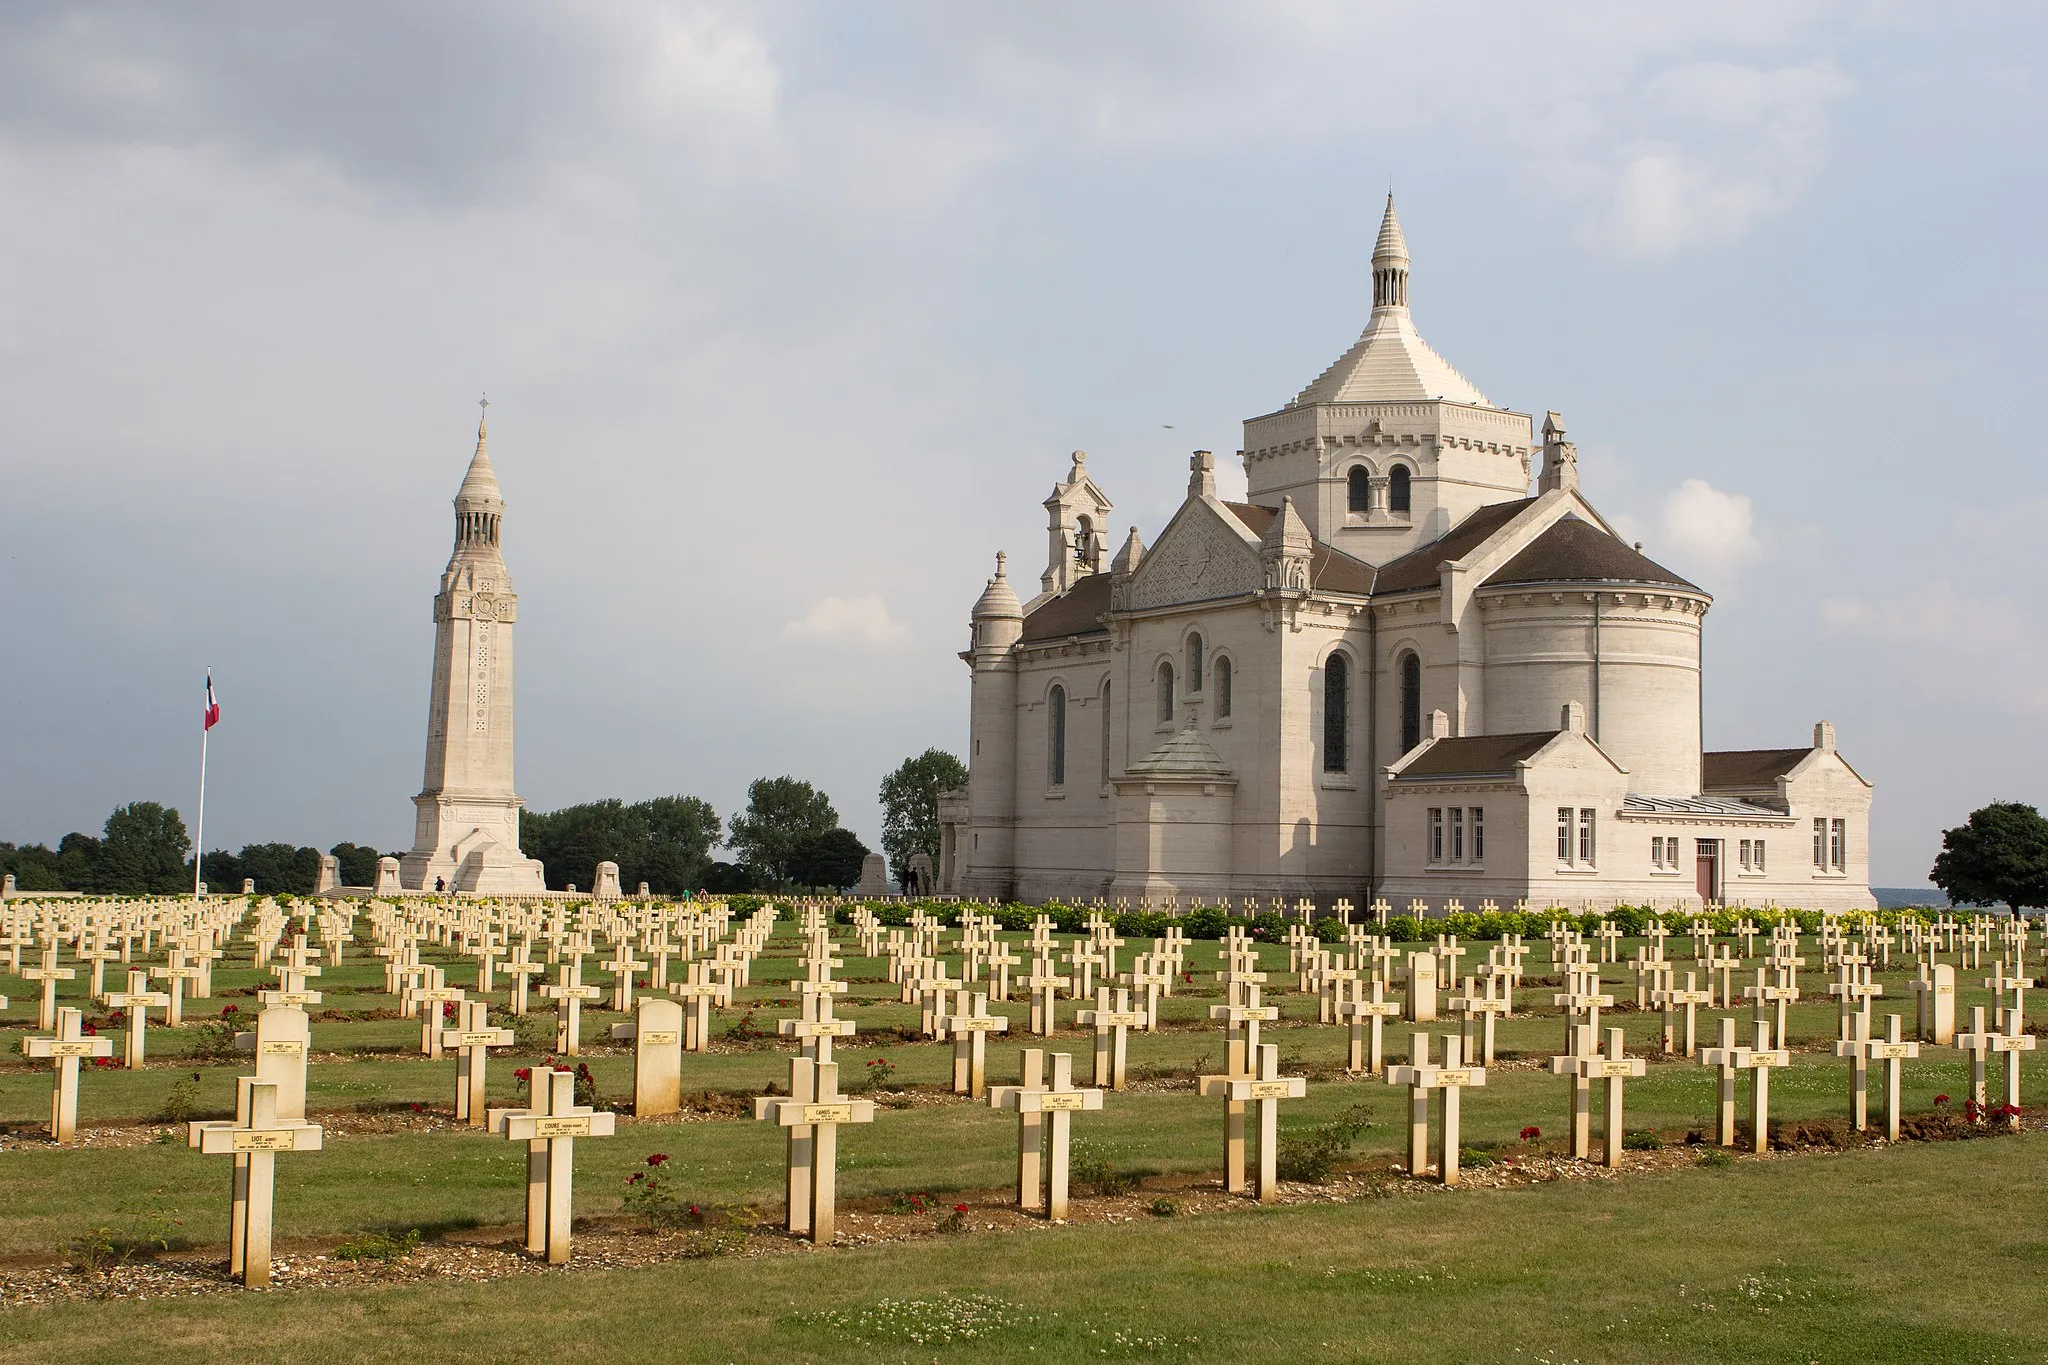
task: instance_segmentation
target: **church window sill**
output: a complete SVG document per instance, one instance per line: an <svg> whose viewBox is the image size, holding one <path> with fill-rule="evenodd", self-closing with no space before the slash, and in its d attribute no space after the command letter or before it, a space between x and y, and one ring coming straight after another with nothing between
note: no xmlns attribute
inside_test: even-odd
<svg viewBox="0 0 2048 1365"><path fill-rule="evenodd" d="M1210 728L1213 730L1218 729L1227 729L1232 728L1232 720L1228 717L1224 717L1213 721Z"/></svg>
<svg viewBox="0 0 2048 1365"><path fill-rule="evenodd" d="M1599 870L1596 866L1580 864L1581 865L1559 865L1556 869L1556 874L1562 876L1579 876L1590 877L1599 875Z"/></svg>
<svg viewBox="0 0 2048 1365"><path fill-rule="evenodd" d="M1349 791L1355 791L1359 788L1357 782L1346 774L1324 774L1319 781L1319 787L1324 790Z"/></svg>
<svg viewBox="0 0 2048 1365"><path fill-rule="evenodd" d="M1045 793L1045 800L1065 800L1067 793L1063 788L1050 788Z"/></svg>

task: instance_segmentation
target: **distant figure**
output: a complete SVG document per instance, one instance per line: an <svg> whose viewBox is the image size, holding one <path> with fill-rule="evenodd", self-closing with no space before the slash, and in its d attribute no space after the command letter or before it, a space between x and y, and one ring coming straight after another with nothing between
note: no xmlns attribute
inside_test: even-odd
<svg viewBox="0 0 2048 1365"><path fill-rule="evenodd" d="M441 877L437 877L435 883L435 892L440 893L445 892L445 879Z"/></svg>

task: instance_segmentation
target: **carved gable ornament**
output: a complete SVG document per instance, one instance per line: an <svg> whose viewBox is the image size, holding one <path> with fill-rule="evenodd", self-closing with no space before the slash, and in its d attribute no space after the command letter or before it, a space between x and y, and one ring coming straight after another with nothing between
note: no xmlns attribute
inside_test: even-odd
<svg viewBox="0 0 2048 1365"><path fill-rule="evenodd" d="M1140 610L1254 593L1262 587L1263 578L1256 547L1220 521L1217 514L1203 506L1179 521L1144 556L1128 588L1128 609Z"/></svg>

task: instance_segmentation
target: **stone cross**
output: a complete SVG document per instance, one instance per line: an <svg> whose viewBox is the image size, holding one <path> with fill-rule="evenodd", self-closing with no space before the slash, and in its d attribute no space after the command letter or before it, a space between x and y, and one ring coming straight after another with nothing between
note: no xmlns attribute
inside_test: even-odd
<svg viewBox="0 0 2048 1365"><path fill-rule="evenodd" d="M193 1122L188 1125L188 1146L208 1155L229 1155L236 1158L231 1199L230 1272L249 1288L263 1288L270 1283L276 1153L318 1151L322 1145L322 1129L318 1125L279 1116L276 1085L251 1077L239 1077L235 1121Z"/></svg>
<svg viewBox="0 0 2048 1365"><path fill-rule="evenodd" d="M1736 1024L1732 1017L1720 1020L1720 1045L1700 1050L1700 1063L1720 1068L1719 1121L1716 1141L1723 1146L1735 1145L1734 1073L1747 1069L1751 1074L1750 1111L1753 1151L1760 1154L1768 1150L1768 1102L1770 1069L1788 1067L1791 1059L1788 1051L1772 1048L1772 1021L1761 1017L1754 1020L1755 1044L1752 1048L1735 1046Z"/></svg>
<svg viewBox="0 0 2048 1365"><path fill-rule="evenodd" d="M1306 1079L1302 1077L1282 1077L1279 1073L1278 1045L1266 1044L1256 1048L1256 1070L1249 1076L1232 1078L1226 1083L1225 1096L1229 1102L1240 1107L1249 1104L1257 1105L1259 1163L1255 1193L1260 1203L1274 1203L1278 1196L1277 1158L1278 1140L1277 1123L1278 1101L1303 1097L1306 1093Z"/></svg>
<svg viewBox="0 0 2048 1365"><path fill-rule="evenodd" d="M1618 946L1625 936L1619 927L1610 920L1603 919L1598 929L1593 932L1600 945L1600 955L1599 960L1602 965L1619 961Z"/></svg>
<svg viewBox="0 0 2048 1365"><path fill-rule="evenodd" d="M1573 1050L1575 1037L1574 1030L1581 1023L1591 1026L1597 1035L1599 1024L1599 1010L1613 1007L1613 995L1601 991L1596 967L1588 964L1567 966L1565 974L1567 990L1553 996L1553 1003L1563 1010L1567 1054Z"/></svg>
<svg viewBox="0 0 2048 1365"><path fill-rule="evenodd" d="M1898 1142L1901 1114L1900 1085L1903 1060L1919 1056L1919 1043L1902 1039L1903 1023L1900 1014L1886 1015L1887 1033L1883 1040L1869 1039L1867 1018L1859 1016L1856 1022L1856 1036L1850 1043L1837 1045L1838 1055L1851 1046L1861 1051L1861 1060L1852 1073L1852 1119L1857 1132L1867 1128L1867 1096L1862 1084L1867 1082L1867 1065L1873 1060L1882 1062L1884 1079L1883 1117L1887 1141Z"/></svg>
<svg viewBox="0 0 2048 1365"><path fill-rule="evenodd" d="M1909 985L1916 995L1918 1032L1920 1040L1943 1046L1951 1045L1954 1037L1956 998L1955 968L1947 964L1928 965L1922 962L1915 980Z"/></svg>
<svg viewBox="0 0 2048 1365"><path fill-rule="evenodd" d="M1123 984L1142 992L1141 1012L1144 1016L1144 1027L1147 1033L1157 1033L1159 1004L1162 994L1170 995L1173 979L1171 964L1162 955L1155 953L1142 953L1132 960L1131 970L1120 979Z"/></svg>
<svg viewBox="0 0 2048 1365"><path fill-rule="evenodd" d="M990 1015L987 1010L987 997L985 993L970 994L963 990L956 993L953 1013L941 1017L937 1022L943 1031L954 1039L953 1092L979 1100L986 1093L986 1058L987 1038L990 1033L1007 1032L1010 1022L1006 1017Z"/></svg>
<svg viewBox="0 0 2048 1365"><path fill-rule="evenodd" d="M1076 1011L1075 1025L1094 1029L1094 1059L1093 1084L1120 1091L1125 1090L1127 1037L1129 1028L1143 1025L1147 1016L1142 1012L1132 1010L1129 989L1104 987L1097 988L1094 1008Z"/></svg>
<svg viewBox="0 0 2048 1365"><path fill-rule="evenodd" d="M1464 1065L1461 1038L1448 1034L1441 1039L1443 1062L1440 1067L1429 1064L1429 1035L1417 1032L1411 1036L1410 1064L1387 1068L1386 1083L1409 1088L1409 1122L1408 1167L1410 1175L1419 1178L1427 1171L1430 1157L1430 1100L1434 1094L1437 1110L1436 1156L1442 1184L1454 1186L1458 1183L1460 1144L1460 1092L1465 1088L1485 1085L1485 1070Z"/></svg>
<svg viewBox="0 0 2048 1365"><path fill-rule="evenodd" d="M1605 1055L1581 1057L1575 1060L1588 1079L1599 1079L1604 1087L1603 1145L1602 1164L1610 1169L1620 1165L1624 1132L1623 1125L1624 1086L1627 1079L1646 1075L1646 1062L1641 1058L1629 1059L1624 1054L1624 1030L1610 1027L1607 1031L1607 1047Z"/></svg>
<svg viewBox="0 0 2048 1365"><path fill-rule="evenodd" d="M1050 1087L1043 1084L1044 1051L1028 1048L1022 1052L1022 1084L991 1087L987 1098L992 1108L1015 1110L1019 1120L1018 1198L1021 1210L1044 1210L1051 1221L1064 1221L1068 1211L1071 1114L1104 1108L1104 1091L1098 1088L1077 1088L1072 1081L1072 1054L1053 1054L1053 1078Z"/></svg>
<svg viewBox="0 0 2048 1365"><path fill-rule="evenodd" d="M1993 976L1981 984L1991 991L1998 1007L1994 1023L2001 1032L2024 1033L2024 993L2036 984L2034 980L2023 976L2006 974L1999 965L1994 965ZM2010 1006L2005 1005L2002 997L2009 994L2013 997Z"/></svg>
<svg viewBox="0 0 2048 1365"><path fill-rule="evenodd" d="M132 967L127 974L127 987L125 991L106 994L102 999L109 1008L127 1010L128 1020L125 1035L124 1065L131 1070L143 1067L146 1053L147 1011L151 1008L168 1009L170 1002L169 993L149 991L147 970Z"/></svg>
<svg viewBox="0 0 2048 1365"><path fill-rule="evenodd" d="M853 1035L858 1031L855 1021L834 1018L834 1000L830 993L821 992L802 996L802 1011L799 1017L779 1021L776 1028L780 1036L799 1039L800 1053L815 1062L833 1061L833 1038Z"/></svg>
<svg viewBox="0 0 2048 1365"><path fill-rule="evenodd" d="M580 956L575 963L558 965L558 982L542 986L538 993L555 1001L557 1010L557 1026L556 1051L559 1055L574 1056L580 1054L581 1002L598 998L601 993L598 987L585 985L581 983Z"/></svg>
<svg viewBox="0 0 2048 1365"><path fill-rule="evenodd" d="M1689 1059L1696 1057L1697 1047L1696 1027L1698 1007L1711 1004L1713 992L1696 988L1696 973L1688 971L1685 975L1685 986L1680 989L1667 984L1652 993L1651 1003L1662 1009L1662 1050L1668 1056L1677 1051L1674 1025L1674 1011L1683 1008L1683 1055Z"/></svg>
<svg viewBox="0 0 2048 1365"><path fill-rule="evenodd" d="M514 949L513 958L498 969L511 978L509 1001L511 1013L522 1018L528 1011L529 1005L530 978L546 973L546 964L530 961L531 939L522 937Z"/></svg>
<svg viewBox="0 0 2048 1365"><path fill-rule="evenodd" d="M1031 993L1030 1029L1035 1036L1049 1036L1057 1027L1056 991L1070 984L1071 978L1057 975L1054 971L1050 954L1035 956L1031 973L1022 982Z"/></svg>
<svg viewBox="0 0 2048 1365"><path fill-rule="evenodd" d="M530 1103L527 1109L493 1109L488 1112L491 1132L508 1140L528 1144L526 1250L553 1264L566 1264L571 1258L573 1161L575 1139L609 1137L615 1132L615 1115L575 1104L575 1074L572 1070L535 1067L530 1072Z"/></svg>
<svg viewBox="0 0 2048 1365"><path fill-rule="evenodd" d="M52 1142L69 1143L75 1138L81 1058L109 1057L112 1051L111 1039L85 1036L82 1010L65 1006L58 1011L54 1026L54 1037L24 1037L21 1041L22 1054L31 1059L48 1060L52 1063L53 1085L49 1131Z"/></svg>
<svg viewBox="0 0 2048 1365"><path fill-rule="evenodd" d="M843 1123L866 1123L874 1121L875 1105L870 1099L849 1099L838 1092L838 1063L815 1063L800 1057L791 1059L791 1095L788 1099L765 1097L755 1100L757 1119L768 1119L789 1130L792 1140L789 1146L790 1233L807 1236L815 1245L830 1245L833 1239L836 1214L836 1147L838 1126Z"/></svg>
<svg viewBox="0 0 2048 1365"><path fill-rule="evenodd" d="M2021 1053L2035 1050L2038 1041L2034 1036L2010 1031L1994 1031L1987 1028L1985 1007L1973 1007L1970 1032L1956 1036L1955 1045L1970 1055L1972 1071L1972 1094L1981 1116L1988 1112L1987 1059L1990 1053L1999 1053L2004 1055L2004 1092L2003 1105L2011 1111L2000 1121L2006 1126L2017 1128L2021 1089L2020 1072Z"/></svg>
<svg viewBox="0 0 2048 1365"><path fill-rule="evenodd" d="M463 988L446 985L445 970L437 966L427 965L421 967L422 975L421 985L406 988L405 998L418 1006L421 1023L421 1056L437 1061L442 1055L442 1037L445 1027L444 1005L460 1005L467 995Z"/></svg>
<svg viewBox="0 0 2048 1365"><path fill-rule="evenodd" d="M54 939L43 948L40 966L21 970L17 973L22 979L40 982L39 1010L37 1028L45 1030L55 1029L57 1022L57 991L59 982L73 979L76 974L75 968L57 966L59 945Z"/></svg>
<svg viewBox="0 0 2048 1365"><path fill-rule="evenodd" d="M1380 1075L1384 1068L1383 1036L1386 1020L1400 1016L1402 1009L1401 1003L1385 999L1385 982L1375 977L1369 982L1354 980L1348 983L1348 999L1340 999L1337 1009L1338 1018L1348 1021L1349 1041L1347 1072L1355 1076Z"/></svg>
<svg viewBox="0 0 2048 1365"><path fill-rule="evenodd" d="M1550 1058L1552 1074L1570 1079L1570 1120L1568 1153L1573 1159L1584 1160L1590 1157L1591 1125L1591 1076L1586 1065L1589 1060L1596 1061L1595 1028L1588 1024L1580 1024L1573 1027L1565 1054Z"/></svg>
<svg viewBox="0 0 2048 1365"><path fill-rule="evenodd" d="M492 1028L489 1023L489 1004L485 1001L466 1001L458 1004L455 1027L444 1030L441 1040L444 1047L456 1050L455 1116L458 1121L473 1127L484 1127L487 1123L486 1072L489 1048L513 1046L517 1041L513 1030Z"/></svg>
<svg viewBox="0 0 2048 1365"><path fill-rule="evenodd" d="M1754 1003L1756 1019L1765 1019L1768 1015L1772 1024L1772 1036L1782 1042L1787 1035L1789 1005L1799 998L1799 988L1787 980L1789 973L1785 968L1774 969L1779 979L1776 983L1766 984L1767 969L1759 966L1755 971L1755 983L1743 990L1743 998Z"/></svg>
<svg viewBox="0 0 2048 1365"><path fill-rule="evenodd" d="M1863 1020L1863 1036L1867 1038L1873 1000L1884 995L1883 985L1871 981L1870 966L1844 960L1837 966L1837 980L1828 987L1828 993L1839 1000L1839 1024L1838 1041L1847 1041L1856 1035L1851 1021L1858 1016Z"/></svg>
<svg viewBox="0 0 2048 1365"><path fill-rule="evenodd" d="M632 1013L634 995L634 973L647 970L649 963L635 959L630 939L620 937L612 961L600 964L613 973L611 1009L623 1014Z"/></svg>
<svg viewBox="0 0 2048 1365"><path fill-rule="evenodd" d="M1481 1066L1490 1066L1494 1063L1496 1019L1508 1011L1508 1002L1498 993L1498 978L1487 975L1483 993L1477 989L1477 978L1467 975L1464 980L1462 993L1451 997L1448 1007L1462 1020L1463 1054L1476 1057Z"/></svg>
<svg viewBox="0 0 2048 1365"><path fill-rule="evenodd" d="M707 1053L710 1030L710 1013L713 1006L729 1004L733 995L728 982L713 980L708 964L700 961L689 963L684 981L670 983L667 989L670 995L690 1005L690 1012L686 1020L684 1045L686 1052Z"/></svg>

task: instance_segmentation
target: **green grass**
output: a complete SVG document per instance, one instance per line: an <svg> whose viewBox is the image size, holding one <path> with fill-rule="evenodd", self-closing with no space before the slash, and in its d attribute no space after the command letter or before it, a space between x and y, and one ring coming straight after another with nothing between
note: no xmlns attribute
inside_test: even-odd
<svg viewBox="0 0 2048 1365"><path fill-rule="evenodd" d="M1606 1182L1579 1182L1023 1233L938 1239L808 1255L676 1263L651 1269L327 1292L70 1305L0 1316L0 1359L45 1362L186 1362L258 1349L277 1362L418 1358L803 1361L1175 1359L1204 1360L1979 1362L2037 1359L2048 1316L2037 1273L2048 1260L2048 1193L2015 1173L2048 1155L2048 1138L1903 1147ZM902 1335L973 1318L989 1335L925 1346ZM984 1295L963 1309L932 1300Z"/></svg>
<svg viewBox="0 0 2048 1365"><path fill-rule="evenodd" d="M188 1360L261 1345L281 1360L381 1358L430 1351L504 1359L554 1351L623 1359L1070 1359L1141 1355L1197 1359L1788 1360L2032 1358L2048 1309L2027 1287L2048 1258L2039 1185L2019 1174L2048 1151L2048 1136L2034 1135L1583 1182L999 1235L743 1261L692 1261L643 1271L530 1275L511 1281L292 1294L285 1314L257 1295L0 1312L0 1358ZM418 1057L416 1021L369 1017L392 1008L377 961L359 948L320 978L308 1103L314 1116L396 1111L396 1132L331 1131L323 1152L280 1158L276 1215L280 1243L512 1225L521 1217L523 1151L480 1134L407 1128L409 1107L449 1108L455 1063ZM25 1131L0 1158L0 1256L48 1260L63 1241L153 1204L198 1246L224 1240L227 1164L173 1142L56 1151L33 1140L49 1103L46 1068L0 1063L0 1121ZM882 1111L875 1124L841 1130L841 1195L853 1200L913 1189L997 1198L1013 1175L1014 1119L960 1100ZM616 1138L577 1144L577 1213L616 1213L627 1174L661 1151L693 1201L780 1205L782 1134L752 1120L622 1122ZM1288 992L1284 947L1264 950L1285 1070L1317 1069L1308 1098L1284 1106L1283 1128L1323 1125L1363 1104L1374 1119L1351 1158L1382 1168L1403 1148L1400 1096L1382 1083L1338 1078L1346 1031L1314 1024L1315 1001ZM1123 1169L1206 1176L1220 1168L1221 1108L1184 1088L1121 1094L1075 1123L1078 1144ZM193 1030L152 1029L150 1068L88 1072L81 1087L82 1124L142 1124L196 1071L200 1112L225 1112L246 1061L192 1062ZM873 960L852 958L841 974L856 982L840 1010L869 1035L839 1049L844 1081L886 1055L900 1085L945 1088L951 1046L873 1037L917 1022ZM1791 1022L1796 1065L1773 1077L1773 1117L1808 1121L1846 1115L1847 1068L1829 1053L1837 1016L1816 970ZM1553 1151L1566 1129L1567 1087L1544 1071L1497 1068L1463 1103L1466 1145L1511 1150L1522 1127L1538 1125ZM1196 983L1168 1003L1166 1031L1130 1039L1133 1075L1176 1078L1221 1063L1221 1035L1207 1024L1215 945L1190 945ZM1713 1073L1660 1059L1628 1091L1627 1127L1677 1139L1712 1116ZM773 1042L685 1058L685 1089L754 1094L787 1076L788 1048ZM1526 987L1497 1035L1503 1057L1547 1058L1563 1039L1548 987ZM1027 1036L1027 1004L994 1005L1014 1031L990 1044L991 1079L1014 1077L1021 1046L1073 1052L1085 1077L1091 1040L1070 1030L1048 1043ZM1908 1112L1968 1091L1961 1054L1932 1048L1904 1071ZM790 1013L786 937L715 1031L753 1008L763 1029ZM217 966L214 999L189 1003L188 1019L254 1011L258 973ZM30 986L1 977L0 1058L13 1058L36 1007ZM588 1059L605 1095L630 1093L629 1056ZM1659 1035L1659 1014L1604 1015L1640 1050ZM491 1059L492 1096L510 1100L524 1050ZM1904 970L1891 972L1877 1013L1913 1013ZM937 1342L932 1322L983 1321L987 1337ZM995 1301L909 1309L881 1303L977 1293ZM2048 1053L2027 1060L2027 1095L2048 1084ZM590 1009L583 1036L595 1044L619 1015ZM1989 997L1965 971L1958 1020ZM472 964L433 953L457 984L474 984ZM1410 1026L1388 1028L1388 1055L1405 1059ZM1610 965L1609 990L1627 999L1631 978ZM63 1003L83 1003L84 979L66 984ZM1528 972L1549 970L1539 946Z"/></svg>

